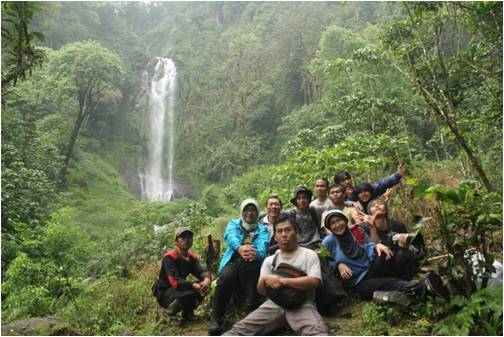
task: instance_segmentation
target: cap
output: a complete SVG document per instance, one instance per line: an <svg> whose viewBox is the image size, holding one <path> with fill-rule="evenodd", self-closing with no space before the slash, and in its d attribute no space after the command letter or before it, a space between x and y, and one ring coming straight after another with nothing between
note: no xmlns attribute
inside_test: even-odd
<svg viewBox="0 0 504 337"><path fill-rule="evenodd" d="M193 231L188 227L180 227L176 229L175 234L175 240L184 233L187 232L192 233L190 234L194 235Z"/></svg>

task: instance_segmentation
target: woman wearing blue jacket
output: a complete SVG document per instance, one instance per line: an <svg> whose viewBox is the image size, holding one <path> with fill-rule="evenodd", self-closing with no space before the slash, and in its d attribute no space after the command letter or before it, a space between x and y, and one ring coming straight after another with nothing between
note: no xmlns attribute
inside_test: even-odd
<svg viewBox="0 0 504 337"><path fill-rule="evenodd" d="M351 289L365 299L372 299L374 291L400 291L408 295L413 294L419 300L425 300L428 294L441 297L445 300L449 300L449 292L444 286L440 277L434 273L428 273L424 281L418 282L407 281L391 276L396 273L393 263L388 263L393 253L389 248L380 243L375 244L366 236L366 241L363 245L359 244L347 227L348 219L345 213L340 210L330 210L326 216L324 225L333 233L321 241L335 259L329 264L338 271L343 280L343 286Z"/></svg>
<svg viewBox="0 0 504 337"><path fill-rule="evenodd" d="M209 335L220 335L222 332L222 323L230 299L234 289L240 286L243 291L247 313L255 309L259 303L259 296L256 289L262 262L266 256L267 249L270 241L270 236L266 227L258 221L259 209L258 203L253 199L246 199L241 204L240 210L241 218L232 220L227 224L224 237L227 247L223 257L219 263L217 286L214 295L212 305L213 309L212 318L209 324Z"/></svg>

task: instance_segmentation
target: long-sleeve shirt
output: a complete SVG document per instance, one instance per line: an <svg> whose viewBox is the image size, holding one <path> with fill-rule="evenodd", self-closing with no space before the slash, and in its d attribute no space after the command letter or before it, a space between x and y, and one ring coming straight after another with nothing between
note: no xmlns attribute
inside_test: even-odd
<svg viewBox="0 0 504 337"><path fill-rule="evenodd" d="M209 274L200 264L196 255L191 252L188 253L187 258L180 256L177 249L175 248L165 254L162 261L162 266L159 275L158 289L163 290L172 287L181 290L186 290L191 289L193 282L187 281L186 277L191 274L198 278L201 282L204 278L209 278Z"/></svg>
<svg viewBox="0 0 504 337"><path fill-rule="evenodd" d="M401 176L398 171L388 176L371 184L373 189L372 191L372 195L371 199L377 198L378 197L384 194L388 188L395 186L400 181L401 177ZM358 196L356 192L354 190L352 198L345 197L345 200L357 201L358 200Z"/></svg>
<svg viewBox="0 0 504 337"><path fill-rule="evenodd" d="M365 277L373 262L376 256L375 245L373 242L366 241L363 245L366 253L359 259L351 259L347 257L341 248L338 239L332 234L325 237L322 243L332 255L334 259L333 261L329 261L330 266L336 269L338 264L342 263L348 266L352 271L352 277L346 281L350 286L355 286Z"/></svg>

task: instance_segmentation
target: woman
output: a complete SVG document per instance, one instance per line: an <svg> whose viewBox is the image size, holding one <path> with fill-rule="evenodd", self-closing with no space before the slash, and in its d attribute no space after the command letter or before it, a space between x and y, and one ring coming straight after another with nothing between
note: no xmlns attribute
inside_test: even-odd
<svg viewBox="0 0 504 337"><path fill-rule="evenodd" d="M372 299L374 292L379 290L398 291L408 294L413 293L418 300L425 300L428 294L439 296L446 300L450 299L449 294L440 277L434 273L429 273L423 282L411 282L389 276L394 274L393 264L389 263L393 254L389 248L380 243L376 244L366 237L366 242L362 245L358 243L347 227L348 219L345 213L340 210L329 210L325 220L325 226L333 233L324 239L322 243L334 257L334 261L330 263L332 267L337 269L343 280L343 286L351 289L365 299Z"/></svg>

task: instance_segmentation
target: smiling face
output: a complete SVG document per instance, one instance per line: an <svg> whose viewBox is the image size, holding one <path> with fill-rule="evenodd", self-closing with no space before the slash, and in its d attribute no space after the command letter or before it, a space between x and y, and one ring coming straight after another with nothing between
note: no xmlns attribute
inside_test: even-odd
<svg viewBox="0 0 504 337"><path fill-rule="evenodd" d="M192 247L193 241L193 234L189 232L185 232L183 233L177 237L175 244L177 247L183 251L187 251Z"/></svg>
<svg viewBox="0 0 504 337"><path fill-rule="evenodd" d="M325 198L327 195L327 182L322 179L318 179L315 183L315 193L320 197Z"/></svg>
<svg viewBox="0 0 504 337"><path fill-rule="evenodd" d="M296 198L296 206L300 209L302 210L308 208L310 202L307 194L303 192L300 192Z"/></svg>
<svg viewBox="0 0 504 337"><path fill-rule="evenodd" d="M386 208L385 203L384 203L380 201L375 201L371 206L369 210L371 215L379 214L382 215L386 214Z"/></svg>
<svg viewBox="0 0 504 337"><path fill-rule="evenodd" d="M276 224L275 227L275 240L277 241L279 248L283 251L292 251L296 249L297 245L297 233L289 219L284 221Z"/></svg>
<svg viewBox="0 0 504 337"><path fill-rule="evenodd" d="M330 229L333 234L336 235L340 235L344 234L345 231L347 226L347 221L340 217L335 215L333 215L329 220Z"/></svg>
<svg viewBox="0 0 504 337"><path fill-rule="evenodd" d="M352 180L351 178L347 178L347 179L342 180L339 182L339 186L340 185L346 188L350 186L352 186Z"/></svg>
<svg viewBox="0 0 504 337"><path fill-rule="evenodd" d="M338 187L334 187L330 189L329 194L329 198L334 205L336 205L341 204L344 200L345 193Z"/></svg>
<svg viewBox="0 0 504 337"><path fill-rule="evenodd" d="M362 191L358 194L359 200L363 201L364 202L368 202L371 198L371 192L366 190Z"/></svg>
<svg viewBox="0 0 504 337"><path fill-rule="evenodd" d="M282 207L278 198L269 198L267 202L266 208L268 215L274 218L276 218L280 212L282 208Z"/></svg>
<svg viewBox="0 0 504 337"><path fill-rule="evenodd" d="M244 221L250 224L254 223L257 221L258 217L258 211L255 205L251 204L249 204L244 208L242 216Z"/></svg>

